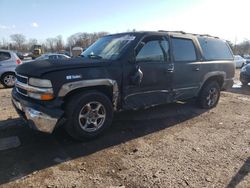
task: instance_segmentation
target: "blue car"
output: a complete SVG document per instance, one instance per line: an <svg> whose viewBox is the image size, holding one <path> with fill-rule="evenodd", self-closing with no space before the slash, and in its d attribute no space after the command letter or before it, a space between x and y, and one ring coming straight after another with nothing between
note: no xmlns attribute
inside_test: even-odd
<svg viewBox="0 0 250 188"><path fill-rule="evenodd" d="M243 86L249 85L247 84L250 83L250 64L248 64L246 65L241 69L240 76L240 80Z"/></svg>

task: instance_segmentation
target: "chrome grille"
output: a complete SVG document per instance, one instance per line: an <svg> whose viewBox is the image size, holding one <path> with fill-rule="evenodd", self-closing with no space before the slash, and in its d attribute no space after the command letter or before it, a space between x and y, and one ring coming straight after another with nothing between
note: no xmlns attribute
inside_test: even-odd
<svg viewBox="0 0 250 188"><path fill-rule="evenodd" d="M27 84L28 86L28 77L22 75L16 74L16 83L17 83ZM24 89L20 87L18 87L18 84L16 84L16 91L22 95L27 96L27 91Z"/></svg>
<svg viewBox="0 0 250 188"><path fill-rule="evenodd" d="M28 84L28 77L23 76L18 74L16 74L16 77L17 81L25 84Z"/></svg>

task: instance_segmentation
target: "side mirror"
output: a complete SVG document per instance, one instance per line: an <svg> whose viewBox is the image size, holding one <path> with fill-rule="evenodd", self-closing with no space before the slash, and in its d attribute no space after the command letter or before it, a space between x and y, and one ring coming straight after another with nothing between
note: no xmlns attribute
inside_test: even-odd
<svg viewBox="0 0 250 188"><path fill-rule="evenodd" d="M132 74L131 81L131 82L133 85L140 86L141 83L143 78L143 73L140 68L141 67L137 65L136 68L136 72L135 72L133 76Z"/></svg>

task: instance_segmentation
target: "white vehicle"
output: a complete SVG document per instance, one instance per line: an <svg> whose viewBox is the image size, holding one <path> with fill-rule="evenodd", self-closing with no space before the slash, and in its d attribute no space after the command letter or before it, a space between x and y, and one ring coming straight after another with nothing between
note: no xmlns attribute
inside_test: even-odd
<svg viewBox="0 0 250 188"><path fill-rule="evenodd" d="M240 68L247 64L246 61L247 60L243 58L239 55L235 55L234 57L234 61L236 65L236 68Z"/></svg>

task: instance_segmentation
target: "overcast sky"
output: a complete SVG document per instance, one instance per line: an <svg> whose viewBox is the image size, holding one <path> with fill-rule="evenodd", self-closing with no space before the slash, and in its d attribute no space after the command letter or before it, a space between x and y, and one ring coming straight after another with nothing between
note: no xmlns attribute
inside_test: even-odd
<svg viewBox="0 0 250 188"><path fill-rule="evenodd" d="M28 38L36 38L41 40L61 34L65 40L72 34L79 32L91 32L106 31L111 33L122 32L134 29L139 30L180 30L189 32L214 35L233 42L240 42L246 39L250 39L250 0L128 0L124 1L114 0L91 0L87 1L83 0L12 0L0 0L0 40L3 38L9 40L9 35L16 33L22 33Z"/></svg>

